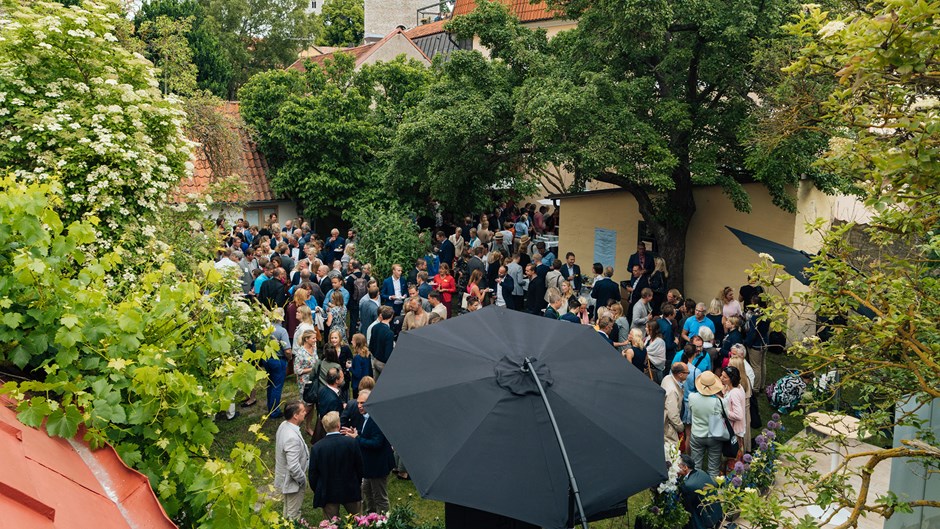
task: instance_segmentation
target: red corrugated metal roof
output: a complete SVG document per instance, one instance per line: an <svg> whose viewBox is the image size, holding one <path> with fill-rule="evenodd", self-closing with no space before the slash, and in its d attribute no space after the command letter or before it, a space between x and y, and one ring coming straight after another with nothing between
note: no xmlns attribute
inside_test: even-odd
<svg viewBox="0 0 940 529"><path fill-rule="evenodd" d="M532 3L528 0L499 0L505 5L509 7L510 12L523 22L529 22L554 18L561 13L549 9L545 1ZM476 4L475 0L456 0L453 12L453 16L465 15L470 13L476 8Z"/></svg>
<svg viewBox="0 0 940 529"><path fill-rule="evenodd" d="M241 122L238 102L225 102L220 110L237 124L236 129L241 141L241 149L242 155L241 164L243 169L242 180L247 186L248 196L243 198L248 201L269 201L278 199L271 188L267 177L268 165L262 153L258 151L257 146L251 139ZM187 193L201 193L207 190L215 177L202 148L197 146L194 172L193 176L182 180L179 185L175 194L179 200L184 200Z"/></svg>
<svg viewBox="0 0 940 529"><path fill-rule="evenodd" d="M14 411L15 403L6 397L0 397L0 469L0 526L27 529L175 529L153 492L147 477L126 466L111 446L92 451L81 439L81 432L73 439L51 438L44 430L26 426L19 422Z"/></svg>

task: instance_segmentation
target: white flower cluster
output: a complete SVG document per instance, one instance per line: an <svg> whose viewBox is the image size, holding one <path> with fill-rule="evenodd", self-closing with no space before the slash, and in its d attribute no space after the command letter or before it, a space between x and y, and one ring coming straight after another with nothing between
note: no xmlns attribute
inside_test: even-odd
<svg viewBox="0 0 940 529"><path fill-rule="evenodd" d="M61 181L66 218L70 220L91 216L99 217L107 228L116 231L125 219L159 209L180 179L193 171L189 162L193 148L184 131L185 114L176 100L162 96L154 69L148 61L116 44L114 21L120 18L109 6L85 2L82 7L64 8L55 4L38 4L7 14L12 20L0 25L0 56L29 59L10 59L0 69L0 157L15 160L14 176L26 181ZM41 68L58 79L40 86L32 73ZM76 61L58 60L61 49L71 49Z"/></svg>
<svg viewBox="0 0 940 529"><path fill-rule="evenodd" d="M673 492L677 490L679 474L679 465L681 461L680 454L677 446L671 443L667 442L663 444L666 460L670 462L667 479L660 484L657 489L658 493Z"/></svg>

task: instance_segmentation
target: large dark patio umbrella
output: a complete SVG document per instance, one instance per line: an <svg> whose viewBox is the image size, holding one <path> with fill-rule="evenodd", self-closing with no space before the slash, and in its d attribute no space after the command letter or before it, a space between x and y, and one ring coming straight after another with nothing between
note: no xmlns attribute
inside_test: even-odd
<svg viewBox="0 0 940 529"><path fill-rule="evenodd" d="M743 244L759 254L764 253L770 255L776 264L782 265L786 272L805 285L809 285L810 279L805 270L811 265L812 256L804 251L798 250L764 238L730 227L726 226Z"/></svg>
<svg viewBox="0 0 940 529"><path fill-rule="evenodd" d="M813 256L807 253L737 229L726 226L743 244L758 253L765 253L771 256L775 263L782 265L786 272L805 285L809 285L811 276L806 269L811 266L811 260ZM866 307L857 306L853 309L860 314L871 319L875 318L875 313Z"/></svg>
<svg viewBox="0 0 940 529"><path fill-rule="evenodd" d="M662 430L664 391L628 363L590 327L491 306L447 321L403 333L366 407L400 454L421 496L486 511L550 528L563 528L574 520L571 508L579 498L587 520L625 501L630 495L661 482L666 477Z"/></svg>

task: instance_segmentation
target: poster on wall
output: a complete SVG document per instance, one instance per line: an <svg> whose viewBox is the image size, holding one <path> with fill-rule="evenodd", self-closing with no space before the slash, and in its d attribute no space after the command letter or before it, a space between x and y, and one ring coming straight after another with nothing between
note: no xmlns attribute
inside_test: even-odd
<svg viewBox="0 0 940 529"><path fill-rule="evenodd" d="M615 266L617 231L600 228L595 228L594 247L594 262L600 263L604 266Z"/></svg>

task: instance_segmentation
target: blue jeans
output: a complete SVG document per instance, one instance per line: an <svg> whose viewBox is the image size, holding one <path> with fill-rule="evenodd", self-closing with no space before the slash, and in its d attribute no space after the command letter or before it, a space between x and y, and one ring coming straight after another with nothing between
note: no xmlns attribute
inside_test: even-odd
<svg viewBox="0 0 940 529"><path fill-rule="evenodd" d="M282 416L280 408L282 392L286 376L287 361L279 358L265 359L263 365L268 374L268 381L266 395L267 408L270 418L278 418Z"/></svg>

